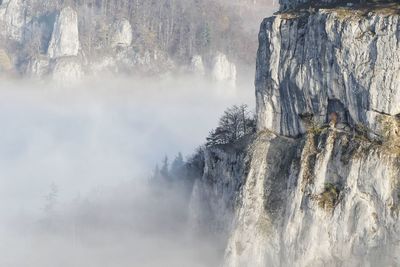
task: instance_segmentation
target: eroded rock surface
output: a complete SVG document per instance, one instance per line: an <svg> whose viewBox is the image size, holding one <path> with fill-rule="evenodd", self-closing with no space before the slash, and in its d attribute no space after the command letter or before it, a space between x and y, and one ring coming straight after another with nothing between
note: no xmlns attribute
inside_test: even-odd
<svg viewBox="0 0 400 267"><path fill-rule="evenodd" d="M63 85L67 85L74 82L78 81L83 77L84 73L82 69L81 62L75 57L65 57L57 59L52 65L51 68L51 78L56 81Z"/></svg>
<svg viewBox="0 0 400 267"><path fill-rule="evenodd" d="M0 34L9 39L20 42L23 38L24 28L26 21L25 11L26 7L25 4L26 4L24 0L5 0L0 5L0 24L0 28L2 32Z"/></svg>
<svg viewBox="0 0 400 267"><path fill-rule="evenodd" d="M400 264L399 253L400 228L399 211L399 153L364 141L353 141L348 134L338 133L334 130L326 130L317 135L311 134L297 140L291 140L268 133L260 134L253 146L251 168L242 192L242 205L237 209L236 226L227 245L225 266L374 266L380 265L395 266Z"/></svg>
<svg viewBox="0 0 400 267"><path fill-rule="evenodd" d="M398 40L399 34L399 15L371 13L362 16L351 10L321 10L315 13L309 13L293 15L283 14L264 20L259 37L260 45L257 60L256 86L259 129L268 129L287 136L296 136L305 132L305 127L302 117L312 115L315 122L319 124L326 122L330 112L343 113L341 120L354 126L361 123L379 133L378 118L380 114L395 116L400 113L400 48Z"/></svg>
<svg viewBox="0 0 400 267"><path fill-rule="evenodd" d="M76 11L69 7L65 7L67 8L62 9L55 22L51 38L48 49L48 54L50 58L56 58L68 56L77 56L79 52L80 44L79 40L78 21L78 17Z"/></svg>
<svg viewBox="0 0 400 267"><path fill-rule="evenodd" d="M243 170L232 167L231 159L238 153L227 148L209 147L210 158L204 161L204 171L212 176L196 180L195 196L204 195L203 199L209 200L207 217L212 218L220 213L216 199L229 199L233 212L232 223L225 223L229 232L223 267L310 266L400 266L400 105L400 79L399 15L391 9L378 9L367 12L347 7L327 9L282 13L263 21L259 36L260 44L257 60L256 87L258 130L254 140L243 149L245 156L238 158L234 166L246 166Z"/></svg>

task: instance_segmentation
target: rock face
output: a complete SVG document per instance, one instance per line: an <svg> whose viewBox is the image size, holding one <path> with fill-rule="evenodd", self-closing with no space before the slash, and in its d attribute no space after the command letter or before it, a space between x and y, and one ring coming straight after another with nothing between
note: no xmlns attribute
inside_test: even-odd
<svg viewBox="0 0 400 267"><path fill-rule="evenodd" d="M329 114L335 112L343 114L341 120L353 125L362 124L374 130L378 128L380 113L394 116L400 113L400 64L400 47L398 43L399 15L379 15L371 13L366 17L357 15L350 10L340 11L322 10L313 14L300 14L294 17L283 14L264 20L259 37L260 45L257 61L256 88L257 93L258 129L269 129L285 136L296 136L305 132L305 126L302 117L312 114L314 122L320 124L326 122Z"/></svg>
<svg viewBox="0 0 400 267"><path fill-rule="evenodd" d="M213 62L212 73L212 78L217 81L222 81L227 82L233 85L235 85L237 76L237 72L235 64L231 63L228 59L226 55L221 53L218 53L214 58Z"/></svg>
<svg viewBox="0 0 400 267"><path fill-rule="evenodd" d="M208 148L210 156L204 162L204 173L209 174L196 181L194 200L200 195L211 202L204 206L210 219L219 215L222 205L213 205L218 198L230 201L231 205L224 205L233 211L232 223L225 222L229 238L227 242L223 267L308 266L400 266L400 127L399 40L399 15L377 9L367 14L361 14L359 10L343 8L332 8L311 13L307 11L283 13L267 19L262 24L259 37L260 45L257 60L256 84L258 129L253 141L243 149L242 156L236 159L235 144L219 147Z"/></svg>
<svg viewBox="0 0 400 267"><path fill-rule="evenodd" d="M240 199L242 203L236 213L235 226L227 246L225 261L225 266L376 266L396 266L400 265L399 250L400 231L399 209L400 205L399 190L399 153L392 151L386 151L381 147L375 147L367 142L352 141L350 135L329 129L317 135L312 134L300 139L289 139L270 133L260 133L250 153L252 159L249 174L243 179L245 182Z"/></svg>
<svg viewBox="0 0 400 267"><path fill-rule="evenodd" d="M203 166L204 166L202 173L195 182L193 190L192 197L190 204L191 211L190 226L202 225L212 228L211 231L219 234L226 238L231 230L235 209L235 202L238 197L239 189L243 183L243 178L246 174L249 161L247 147L251 140L250 138L244 142L233 147L208 148L202 151Z"/></svg>
<svg viewBox="0 0 400 267"><path fill-rule="evenodd" d="M267 131L260 132L254 141L239 150L230 148L209 148L204 159L204 174L196 182L192 195L193 226L197 221L203 224L211 224L216 234L224 233L228 238L223 266L228 267L252 266L256 267L279 266L398 266L400 262L400 168L400 147L394 148L389 145L380 145L334 128L328 128L316 133L310 133L298 139L287 138Z"/></svg>
<svg viewBox="0 0 400 267"><path fill-rule="evenodd" d="M81 79L84 73L82 67L82 60L79 56L80 44L78 26L78 17L76 11L69 7L65 7L60 12L56 19L47 52L49 60L37 59L30 63L30 70L32 74L40 77L44 75L49 75L53 80L67 84Z"/></svg>
<svg viewBox="0 0 400 267"><path fill-rule="evenodd" d="M50 58L57 58L67 56L77 56L79 51L80 45L79 39L78 24L78 17L76 11L69 7L65 7L67 8L62 9L55 22L52 35L51 40L48 47L48 54Z"/></svg>
<svg viewBox="0 0 400 267"><path fill-rule="evenodd" d="M128 20L124 19L122 20L116 21L113 25L111 31L111 47L124 46L126 47L131 45L133 37L132 33L132 29L131 25Z"/></svg>
<svg viewBox="0 0 400 267"><path fill-rule="evenodd" d="M1 34L5 37L18 42L22 41L25 22L25 0L5 0L0 6L0 24L4 24L0 28L2 30Z"/></svg>
<svg viewBox="0 0 400 267"><path fill-rule="evenodd" d="M54 64L51 68L51 78L59 83L67 85L72 82L78 81L82 78L83 74L81 63L76 57L63 57L54 62Z"/></svg>
<svg viewBox="0 0 400 267"><path fill-rule="evenodd" d="M27 66L26 73L28 77L33 78L42 78L46 76L48 74L49 70L49 61L47 57L39 57L37 58L31 59L31 60Z"/></svg>

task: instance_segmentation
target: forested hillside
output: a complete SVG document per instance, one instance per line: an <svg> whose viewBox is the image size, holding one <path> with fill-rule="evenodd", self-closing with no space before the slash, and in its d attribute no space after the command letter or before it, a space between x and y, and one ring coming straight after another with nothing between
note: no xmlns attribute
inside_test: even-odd
<svg viewBox="0 0 400 267"><path fill-rule="evenodd" d="M197 0L19 0L4 0L0 6L0 26L1 30L0 45L11 55L16 66L22 72L26 71L28 65L32 66L32 58L37 58L48 53L49 46L57 18L61 10L66 7L71 7L77 14L81 60L90 62L107 54L115 55L115 51L111 51L116 47L120 38L124 39L125 44L130 46L141 61L161 61L168 68L186 65L190 65L194 56L200 55L205 64L212 61L217 52L221 52L232 62L252 65L255 60L255 54L257 46L256 34L261 18L271 12L273 4L271 0L241 0L229 1ZM74 28L72 23L65 28Z"/></svg>

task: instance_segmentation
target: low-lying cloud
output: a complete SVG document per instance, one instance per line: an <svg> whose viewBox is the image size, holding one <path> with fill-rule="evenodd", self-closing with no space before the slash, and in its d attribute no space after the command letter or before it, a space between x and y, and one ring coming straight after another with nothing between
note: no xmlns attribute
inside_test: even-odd
<svg viewBox="0 0 400 267"><path fill-rule="evenodd" d="M55 84L28 81L4 82L0 85L0 213L3 219L0 226L0 266L151 266L211 266L216 263L221 254L219 246L212 246L217 240L194 238L187 234L183 197L175 188L153 194L154 186L148 186L147 180L155 163L160 161L166 154L171 157L180 152L188 156L202 142L210 129L216 125L218 118L229 105L242 103L253 104L253 90L252 86L234 88L204 80L198 77L169 77L157 79L135 78L90 80L71 86L60 87ZM57 186L57 206L52 223L46 220L45 206L51 183Z"/></svg>

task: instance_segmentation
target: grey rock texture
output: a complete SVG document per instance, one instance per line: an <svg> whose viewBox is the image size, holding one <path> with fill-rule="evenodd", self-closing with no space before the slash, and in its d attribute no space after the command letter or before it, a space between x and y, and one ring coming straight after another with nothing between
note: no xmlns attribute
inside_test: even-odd
<svg viewBox="0 0 400 267"><path fill-rule="evenodd" d="M257 60L256 85L258 125L259 130L268 129L286 136L296 136L304 133L306 128L301 118L311 114L315 123L325 123L330 113L335 112L343 114L340 119L353 126L359 124L365 125L379 134L379 117L383 114L394 116L400 113L400 74L399 15L370 13L363 17L352 10L321 10L315 13L306 13L294 15L282 14L266 19L262 24L259 39L260 43Z"/></svg>
<svg viewBox="0 0 400 267"><path fill-rule="evenodd" d="M257 59L256 88L258 131L254 140L244 147L245 157L240 158L232 165L236 152L225 148L222 157L211 153L204 162L207 178L197 179L194 196L203 195L210 214L225 214L219 210L229 206L234 215L224 223L228 232L228 237L223 267L318 266L400 266L400 79L399 15L381 10L365 13L349 8L334 8L325 10L282 13L263 21L259 35L260 45ZM231 201L233 206L216 204L218 200Z"/></svg>
<svg viewBox="0 0 400 267"><path fill-rule="evenodd" d="M241 204L236 212L235 225L227 246L224 265L228 267L252 266L396 266L400 264L400 230L399 209L400 205L399 186L399 152L364 141L355 141L347 134L328 129L317 135L311 134L299 139L290 139L267 132L260 133L251 148L250 155L251 159L250 170L241 191Z"/></svg>
<svg viewBox="0 0 400 267"><path fill-rule="evenodd" d="M400 266L400 146L395 147L390 144L378 144L335 128L327 128L317 133L311 132L297 139L280 136L268 131L259 132L254 139L237 149L237 143L230 146L207 148L204 152L204 173L195 183L192 195L190 225L209 225L210 231L227 239L223 267L316 266Z"/></svg>
<svg viewBox="0 0 400 267"><path fill-rule="evenodd" d="M62 9L58 16L54 25L53 31L50 42L48 48L48 54L50 58L57 58L67 56L77 56L79 52L80 44L79 40L78 21L78 17L76 11L69 7L67 7Z"/></svg>
<svg viewBox="0 0 400 267"><path fill-rule="evenodd" d="M82 78L84 72L83 72L80 60L76 57L63 57L58 59L52 64L51 65L51 78L56 81L63 85L64 84L72 83L78 81Z"/></svg>
<svg viewBox="0 0 400 267"><path fill-rule="evenodd" d="M23 38L24 26L26 22L25 13L26 8L24 0L5 0L0 5L0 28L1 32L0 35L3 35L3 37L8 38L15 41L21 41Z"/></svg>
<svg viewBox="0 0 400 267"><path fill-rule="evenodd" d="M248 146L251 140L247 139L240 143L233 146L221 146L210 148L206 148L202 150L203 165L204 167L202 174L195 182L189 207L190 207L189 225L193 227L194 230L206 227L211 232L219 235L221 239L226 241L229 236L233 226L235 211L240 200L240 188L244 182L244 178L249 167Z"/></svg>
<svg viewBox="0 0 400 267"><path fill-rule="evenodd" d="M41 79L45 78L49 78L62 84L62 83L69 84L80 80L84 74L84 58L80 50L80 46L77 14L75 10L69 7L64 7L56 17L52 31L51 38L47 50L47 54L33 56L26 65L25 73L28 77Z"/></svg>

